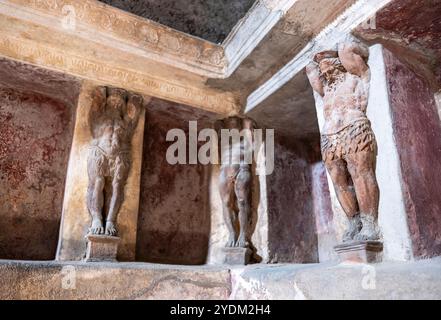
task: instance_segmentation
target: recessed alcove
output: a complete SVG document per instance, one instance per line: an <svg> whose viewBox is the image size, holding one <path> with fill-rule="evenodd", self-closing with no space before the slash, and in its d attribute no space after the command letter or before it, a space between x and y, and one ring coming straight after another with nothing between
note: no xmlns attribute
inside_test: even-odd
<svg viewBox="0 0 441 320"><path fill-rule="evenodd" d="M210 232L210 213L209 184L211 172L211 165L193 164L169 164L166 158L167 148L174 143L166 141L167 132L172 129L182 129L186 134L187 140L189 136L189 121L197 121L198 130L212 127L217 115L199 109L177 104L154 98L147 107L142 162L139 213L136 250L136 260L141 261L177 264L205 264L207 256ZM188 143L187 145L187 160L188 158Z"/></svg>
<svg viewBox="0 0 441 320"><path fill-rule="evenodd" d="M72 77L6 59L0 59L0 259L39 260L54 260L61 217L65 178L73 131L76 102L79 92L79 83Z"/></svg>
<svg viewBox="0 0 441 320"><path fill-rule="evenodd" d="M333 216L329 188L325 169L321 159L319 125L312 91L305 73L301 72L278 91L255 108L248 111L247 115L253 118L263 127L275 130L275 141L274 148L275 158L274 172L266 177L266 188L267 192L265 200L267 209L268 239L266 261L273 263L312 263L334 259L331 247L335 244L335 233L332 226Z"/></svg>

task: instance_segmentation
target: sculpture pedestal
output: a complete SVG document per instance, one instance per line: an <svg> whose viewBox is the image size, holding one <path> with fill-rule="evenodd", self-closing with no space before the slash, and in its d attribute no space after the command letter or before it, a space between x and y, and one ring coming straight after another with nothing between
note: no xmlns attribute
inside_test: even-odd
<svg viewBox="0 0 441 320"><path fill-rule="evenodd" d="M369 263L378 263L382 261L383 242L379 241L355 241L353 242L346 243L334 247L334 249L339 256L341 262Z"/></svg>
<svg viewBox="0 0 441 320"><path fill-rule="evenodd" d="M224 264L231 265L245 265L249 264L252 252L250 249L246 248L223 248L224 258Z"/></svg>
<svg viewBox="0 0 441 320"><path fill-rule="evenodd" d="M110 236L102 235L90 235L90 234L86 236L87 242L87 249L85 261L88 262L118 262L116 261L118 246L120 241L119 237Z"/></svg>

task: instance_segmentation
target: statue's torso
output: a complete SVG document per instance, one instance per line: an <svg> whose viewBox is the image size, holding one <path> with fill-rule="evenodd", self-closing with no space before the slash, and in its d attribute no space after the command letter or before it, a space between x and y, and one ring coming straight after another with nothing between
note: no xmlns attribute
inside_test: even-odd
<svg viewBox="0 0 441 320"><path fill-rule="evenodd" d="M325 122L323 130L322 130L324 134L332 134L336 133L352 123L360 119L366 119L366 112L368 101L369 86L368 81L350 73L346 72L347 73L340 73L336 78L334 82L325 86L324 105L324 114Z"/></svg>
<svg viewBox="0 0 441 320"><path fill-rule="evenodd" d="M249 150L252 148L247 148L244 143L240 142L236 142L238 143L231 143L226 147L223 148L221 154L222 166L224 166L246 164L246 163L245 159L250 158L250 152L252 157L252 152Z"/></svg>
<svg viewBox="0 0 441 320"><path fill-rule="evenodd" d="M120 118L116 118L107 117L100 120L97 124L94 130L94 141L93 145L99 147L103 151L110 157L116 156L122 152L126 152L129 148L131 135L130 134L128 126L126 122Z"/></svg>

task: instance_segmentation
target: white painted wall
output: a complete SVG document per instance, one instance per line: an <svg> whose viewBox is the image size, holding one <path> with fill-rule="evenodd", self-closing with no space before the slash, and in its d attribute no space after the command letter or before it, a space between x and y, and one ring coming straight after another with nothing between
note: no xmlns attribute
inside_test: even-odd
<svg viewBox="0 0 441 320"><path fill-rule="evenodd" d="M379 217L379 225L384 239L384 260L396 260L401 261L413 259L411 242L404 203L401 172L398 153L394 138L391 113L383 52L383 48L380 44L370 48L370 58L369 63L372 75L369 102L367 115L371 121L373 130L376 136L378 145L377 170L377 178L380 190ZM331 181L328 174L328 180L330 187L332 205L334 213L334 223L337 239L341 239L345 225L346 217L338 201ZM320 129L323 125L323 102L321 97L315 93L317 115Z"/></svg>
<svg viewBox="0 0 441 320"><path fill-rule="evenodd" d="M372 75L370 96L367 114L371 121L373 130L376 135L378 146L377 169L377 177L380 189L380 197L379 222L384 239L385 251L385 258L391 260L409 260L413 258L410 235L407 220L402 187L402 176L398 153L394 138L386 72L382 45L376 45L370 48L370 56L369 63Z"/></svg>
<svg viewBox="0 0 441 320"><path fill-rule="evenodd" d="M441 89L439 92L435 94L435 100L437 105L438 113L441 120Z"/></svg>

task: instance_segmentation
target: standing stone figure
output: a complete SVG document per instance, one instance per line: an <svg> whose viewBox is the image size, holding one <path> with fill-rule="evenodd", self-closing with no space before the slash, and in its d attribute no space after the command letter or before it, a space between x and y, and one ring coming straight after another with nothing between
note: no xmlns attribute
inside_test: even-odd
<svg viewBox="0 0 441 320"><path fill-rule="evenodd" d="M349 226L343 237L343 242L379 240L378 222L379 190L375 174L377 148L376 141L370 122L366 115L369 94L370 78L370 70L367 64L369 53L368 48L361 44L353 41L347 41L338 45L337 51L327 51L316 54L313 61L307 67L307 75L314 90L323 97L325 122L322 131L321 145L323 159L334 185L338 199L349 220Z"/></svg>
<svg viewBox="0 0 441 320"><path fill-rule="evenodd" d="M89 124L93 138L88 159L88 173L89 183L87 193L87 206L92 219L92 223L88 233L95 235L101 235L116 236L118 232L116 224L119 211L124 199L124 189L131 165L131 140L134 133L143 104L143 98L139 95L128 93L122 89L103 87L97 87L93 93L93 99L89 116Z"/></svg>
<svg viewBox="0 0 441 320"><path fill-rule="evenodd" d="M226 246L228 248L248 248L250 244L248 240L249 222L251 214L251 172L252 150L252 139L253 121L249 119L244 119L237 117L231 117L223 120L223 128L229 130L237 129L236 133L241 132L244 128L247 135L243 135L241 139L235 140L231 142L222 140L222 133L221 136L222 143L221 150L221 163L219 183L220 192L223 208L224 219L228 230L229 236Z"/></svg>

